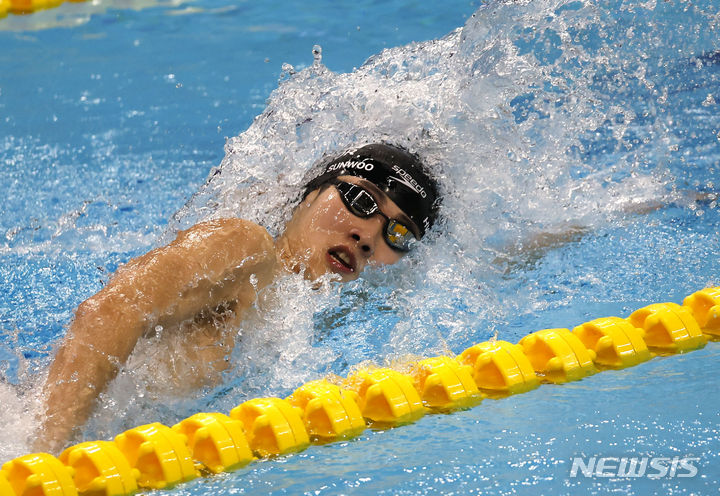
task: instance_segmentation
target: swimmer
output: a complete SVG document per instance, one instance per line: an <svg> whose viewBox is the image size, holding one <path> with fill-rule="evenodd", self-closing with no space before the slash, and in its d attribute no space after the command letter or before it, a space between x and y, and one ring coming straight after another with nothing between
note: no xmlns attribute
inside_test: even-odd
<svg viewBox="0 0 720 496"><path fill-rule="evenodd" d="M237 218L226 218L200 223L180 233L173 242L134 259L118 269L105 287L80 305L50 367L44 389L45 411L41 433L35 445L37 449L55 451L62 449L72 438L77 428L86 422L99 395L125 363L141 337L149 335L157 328L172 329L183 333L187 345L182 360L191 362L199 379L219 376L228 366L227 360L234 344L232 329L256 300L258 291L283 273L299 273L311 281L330 273L343 282L355 280L367 265L395 264L430 229L437 215L438 191L436 183L415 155L390 144L372 144L350 149L322 164L321 173L306 185L302 201L295 209L282 234L274 240L262 226Z"/></svg>

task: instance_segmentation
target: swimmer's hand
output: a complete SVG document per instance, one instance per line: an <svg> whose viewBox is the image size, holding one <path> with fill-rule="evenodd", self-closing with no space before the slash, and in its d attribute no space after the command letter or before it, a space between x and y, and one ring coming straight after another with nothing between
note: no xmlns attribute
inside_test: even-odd
<svg viewBox="0 0 720 496"><path fill-rule="evenodd" d="M220 306L232 307L237 316L254 302L257 290L271 282L277 262L274 243L265 229L251 222L238 219L220 219L199 224L179 234L174 242L132 260L118 270L107 285L99 292L79 305L72 323L50 368L44 391L46 414L34 448L40 450L58 452L71 438L76 428L85 423L97 398L127 359L141 335L158 325L167 327L179 324Z"/></svg>

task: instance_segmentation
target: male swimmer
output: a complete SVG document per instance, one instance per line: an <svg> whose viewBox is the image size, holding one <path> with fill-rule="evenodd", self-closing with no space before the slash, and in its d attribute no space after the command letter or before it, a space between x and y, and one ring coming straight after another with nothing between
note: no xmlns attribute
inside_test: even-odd
<svg viewBox="0 0 720 496"><path fill-rule="evenodd" d="M180 233L173 242L132 260L118 269L107 285L80 305L50 368L44 391L46 409L42 433L35 446L40 449L59 450L71 439L73 432L87 420L98 396L125 363L140 338L159 326L167 332L183 332L187 346L182 359L191 361L198 378L217 377L228 366L227 361L234 342L233 326L255 302L258 291L283 273L302 273L306 279L315 280L327 273L334 274L343 282L355 280L367 265L394 264L430 229L437 215L438 186L417 157L404 150L390 144L372 144L346 151L323 164L321 173L306 186L304 196L281 235L275 240L259 225L237 218L227 218L200 223Z"/></svg>

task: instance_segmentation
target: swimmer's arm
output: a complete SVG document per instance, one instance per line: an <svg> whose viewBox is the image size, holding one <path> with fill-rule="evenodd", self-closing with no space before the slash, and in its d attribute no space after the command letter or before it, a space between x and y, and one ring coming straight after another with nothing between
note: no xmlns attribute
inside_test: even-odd
<svg viewBox="0 0 720 496"><path fill-rule="evenodd" d="M572 242L578 242L588 231L587 227L577 224L569 224L554 231L545 231L536 233L522 240L508 245L498 252L496 257L492 262L498 266L504 266L506 272L521 267L531 264L539 259L546 253L551 250Z"/></svg>
<svg viewBox="0 0 720 496"><path fill-rule="evenodd" d="M81 304L51 366L45 387L46 417L37 447L41 449L58 449L70 439L75 428L86 421L97 397L127 359L141 336L153 325L170 326L190 319L204 310L232 301L239 307L246 307L254 301L256 289L269 283L275 270L276 258L273 240L262 227L239 219L223 219L199 224L181 233L170 245L156 249L131 261L119 270L102 290Z"/></svg>
<svg viewBox="0 0 720 496"><path fill-rule="evenodd" d="M590 230L587 226L576 223L565 223L554 230L536 233L527 238L505 247L502 254L499 254L493 262L498 265L505 265L508 271L516 266L524 266L536 261L549 251L567 244L580 241ZM646 215L666 207L669 203L658 200L646 200L642 201L633 201L621 206L623 213L635 216ZM701 204L716 201L718 197L718 193L708 193L691 191L680 192L681 204Z"/></svg>

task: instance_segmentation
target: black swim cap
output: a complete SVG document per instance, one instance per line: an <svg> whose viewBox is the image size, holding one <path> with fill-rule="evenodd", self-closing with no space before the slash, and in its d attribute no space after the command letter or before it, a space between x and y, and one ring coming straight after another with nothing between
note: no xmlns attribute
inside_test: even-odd
<svg viewBox="0 0 720 496"><path fill-rule="evenodd" d="M350 148L338 156L327 159L321 166L323 172L307 184L305 195L338 176L349 175L361 177L373 183L404 211L417 226L421 237L430 229L436 219L438 194L436 181L428 175L418 157L399 147L387 144L371 144L358 148Z"/></svg>

